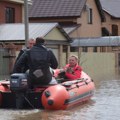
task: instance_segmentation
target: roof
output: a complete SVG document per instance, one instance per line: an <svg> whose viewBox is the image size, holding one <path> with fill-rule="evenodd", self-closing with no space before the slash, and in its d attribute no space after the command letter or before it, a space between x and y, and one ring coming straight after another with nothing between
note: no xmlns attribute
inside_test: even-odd
<svg viewBox="0 0 120 120"><path fill-rule="evenodd" d="M73 39L73 42L70 43L72 47L87 46L91 47L98 46L120 46L120 36L111 36L109 37L105 37L91 38L83 38Z"/></svg>
<svg viewBox="0 0 120 120"><path fill-rule="evenodd" d="M100 0L102 7L103 10L113 17L118 18L120 18L120 0Z"/></svg>
<svg viewBox="0 0 120 120"><path fill-rule="evenodd" d="M25 25L22 23L18 23L14 24L1 24L0 27L0 41L7 40L5 41L10 40L25 40ZM29 23L29 38L35 38L39 36L41 37L45 37L52 29L56 27L69 39L69 37L65 31L60 27L58 23Z"/></svg>
<svg viewBox="0 0 120 120"><path fill-rule="evenodd" d="M0 0L1 1L7 1L16 3L20 3L24 4L24 0ZM28 4L31 4L31 0L28 0Z"/></svg>
<svg viewBox="0 0 120 120"><path fill-rule="evenodd" d="M31 6L29 6L29 17L33 17L31 18L38 17L36 18L40 17L43 18L48 17L46 18L51 17L71 17L75 16L73 17L77 16L76 17L80 16L84 6L86 2L86 0L31 0L33 1L33 5Z"/></svg>
<svg viewBox="0 0 120 120"><path fill-rule="evenodd" d="M97 6L97 8L101 18L101 21L104 22L105 20L105 16L103 11L102 8L100 0L95 0L95 2Z"/></svg>
<svg viewBox="0 0 120 120"><path fill-rule="evenodd" d="M68 35L77 29L80 25L72 25L74 26L69 26L63 27L63 28Z"/></svg>

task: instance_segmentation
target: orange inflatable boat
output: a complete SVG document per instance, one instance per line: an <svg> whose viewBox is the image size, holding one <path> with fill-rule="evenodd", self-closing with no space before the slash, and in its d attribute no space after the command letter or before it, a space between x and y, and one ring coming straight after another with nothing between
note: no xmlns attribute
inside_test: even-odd
<svg viewBox="0 0 120 120"><path fill-rule="evenodd" d="M58 83L60 84L45 86L39 86L36 88L32 90L28 90L27 87L27 81L26 76L27 75L18 73L11 75L11 79L9 80L4 80L0 81L0 107L3 108L19 108L17 109L26 108L42 108L52 110L61 110L68 109L76 105L78 105L84 101L85 101L89 100L94 93L95 88L93 80L84 72L82 72L81 78L73 81L69 81Z"/></svg>
<svg viewBox="0 0 120 120"><path fill-rule="evenodd" d="M91 80L91 79L86 73L82 72L82 74L81 79L76 79L78 80L64 82L60 84L49 87L43 92L42 97L42 103L45 109L50 109L54 110L67 109L76 105L80 104L81 102L89 100L93 95L95 87L94 84L93 80Z"/></svg>

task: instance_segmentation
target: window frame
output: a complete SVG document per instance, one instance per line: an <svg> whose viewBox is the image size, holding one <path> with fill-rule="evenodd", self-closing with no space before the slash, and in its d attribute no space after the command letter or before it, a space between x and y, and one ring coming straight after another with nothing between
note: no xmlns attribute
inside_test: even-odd
<svg viewBox="0 0 120 120"><path fill-rule="evenodd" d="M8 23L15 23L15 8L11 7L6 7L5 10L5 22Z"/></svg>
<svg viewBox="0 0 120 120"><path fill-rule="evenodd" d="M92 8L88 8L88 24L92 24L93 22L93 12Z"/></svg>

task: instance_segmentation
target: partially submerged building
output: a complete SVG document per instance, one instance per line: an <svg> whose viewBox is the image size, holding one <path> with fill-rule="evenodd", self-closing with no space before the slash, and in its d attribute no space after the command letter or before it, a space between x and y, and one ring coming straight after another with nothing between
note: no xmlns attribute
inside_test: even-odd
<svg viewBox="0 0 120 120"><path fill-rule="evenodd" d="M59 66L62 66L62 62L60 61L63 61L62 56L63 51L66 55L67 58L69 52L70 44L71 39L70 38L66 33L58 24L59 23L30 23L29 26L29 38L33 38L36 39L36 37L42 37L46 40L46 44L48 48L52 49L58 60L59 64ZM24 25L23 23L20 23L16 24L1 24L0 27L0 44L1 54L0 58L2 62L0 62L1 64L1 66L3 66L3 63L7 61L8 63L11 63L6 67L10 68L8 70L10 73L14 64L15 59L17 55L20 50L21 49L25 47L25 34ZM1 72L3 68L3 67L1 67ZM65 60L64 63L66 62ZM9 60L10 62L8 62ZM4 60L5 59L7 60Z"/></svg>

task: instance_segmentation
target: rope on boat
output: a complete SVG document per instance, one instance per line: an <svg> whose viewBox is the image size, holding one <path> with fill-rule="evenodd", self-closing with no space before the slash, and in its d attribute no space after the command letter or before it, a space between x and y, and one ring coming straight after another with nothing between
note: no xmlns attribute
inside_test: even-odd
<svg viewBox="0 0 120 120"><path fill-rule="evenodd" d="M89 79L79 78L81 79L77 79L74 81L69 81L68 83L68 81L64 83L62 83L62 85L66 85L67 86L68 85L69 86L73 84L77 84L81 82L85 82Z"/></svg>
<svg viewBox="0 0 120 120"><path fill-rule="evenodd" d="M24 94L24 98L33 109L35 109L34 105L32 105L32 103L28 100L27 96L26 98Z"/></svg>
<svg viewBox="0 0 120 120"><path fill-rule="evenodd" d="M71 81L69 84L69 81L67 85L67 82L62 84L64 86L68 87L67 89L66 87L67 91L68 91L75 88L80 88L78 87L82 86L86 84L87 86L90 82L94 82L92 80L88 82L85 82L89 79L83 79L85 78L81 79L77 79L76 81ZM80 82L84 82L84 84L80 85L77 84ZM69 86L73 85L72 84L76 84L76 86L68 88L70 87Z"/></svg>

